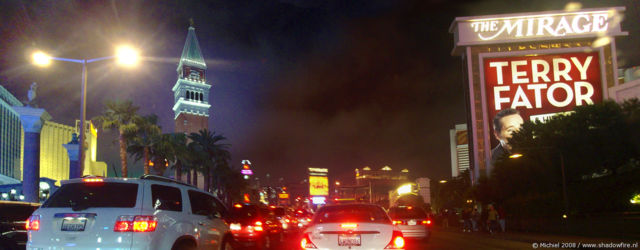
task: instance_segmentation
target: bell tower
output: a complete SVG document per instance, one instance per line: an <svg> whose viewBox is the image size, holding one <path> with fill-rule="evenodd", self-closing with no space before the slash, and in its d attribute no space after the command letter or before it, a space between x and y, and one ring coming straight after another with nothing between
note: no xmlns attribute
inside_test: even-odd
<svg viewBox="0 0 640 250"><path fill-rule="evenodd" d="M209 91L211 87L206 80L206 71L207 67L201 52L199 44L195 33L195 29L192 24L188 29L188 33L179 63L177 69L177 80L172 90L174 93L174 106L173 106L175 126L175 132L182 132L188 134L193 132L197 132L208 127L209 108L212 106L209 103Z"/></svg>

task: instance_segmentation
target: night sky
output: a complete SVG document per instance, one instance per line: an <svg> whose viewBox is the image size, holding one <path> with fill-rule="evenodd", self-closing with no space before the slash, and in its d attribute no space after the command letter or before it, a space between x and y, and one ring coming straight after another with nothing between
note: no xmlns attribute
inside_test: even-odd
<svg viewBox="0 0 640 250"><path fill-rule="evenodd" d="M22 101L32 81L39 83L37 103L51 114L55 122L71 125L79 115L81 65L56 61L48 68L37 68L29 62L32 50L41 49L60 57L86 59L113 55L113 47L124 42L140 48L145 59L136 69L123 69L109 60L89 64L87 118L100 115L105 100L133 100L143 114L157 113L164 132L173 132L173 94L171 90L177 79L176 66L186 38L189 19L193 18L199 42L208 65L207 75L211 90L210 129L227 136L235 167L244 159L250 159L258 176L271 175L272 181L283 176L286 182L298 181L305 177L306 167L329 167L330 175L345 182L353 181L353 169L369 166L375 169L388 165L396 170L406 168L416 177L439 179L450 177L449 129L467 120L460 58L451 56L453 37L447 30L455 17L565 9L566 1L454 1L292 0L269 0L233 1L1 1L0 6L0 84ZM582 8L621 6L627 7L622 28L631 35L616 39L620 67L640 65L640 1L582 1ZM98 159L120 170L115 133L100 131ZM136 162L129 172L135 175L142 172L141 164Z"/></svg>

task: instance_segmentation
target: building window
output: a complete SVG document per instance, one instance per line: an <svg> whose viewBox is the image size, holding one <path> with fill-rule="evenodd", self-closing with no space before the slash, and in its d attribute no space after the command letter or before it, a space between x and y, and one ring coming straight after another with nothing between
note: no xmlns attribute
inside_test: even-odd
<svg viewBox="0 0 640 250"><path fill-rule="evenodd" d="M189 123L188 122L187 120L184 120L184 124L185 126Z"/></svg>
<svg viewBox="0 0 640 250"><path fill-rule="evenodd" d="M203 101L203 93L200 93L200 101Z"/></svg>
<svg viewBox="0 0 640 250"><path fill-rule="evenodd" d="M186 93L185 98L188 99L189 99L189 91L186 91Z"/></svg>

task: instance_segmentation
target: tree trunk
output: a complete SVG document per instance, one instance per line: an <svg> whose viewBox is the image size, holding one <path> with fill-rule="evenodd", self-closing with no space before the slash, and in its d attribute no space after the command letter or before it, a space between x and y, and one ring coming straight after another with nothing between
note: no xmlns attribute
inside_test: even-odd
<svg viewBox="0 0 640 250"><path fill-rule="evenodd" d="M148 147L144 147L143 149L144 161L144 174L150 174L149 163L149 149Z"/></svg>
<svg viewBox="0 0 640 250"><path fill-rule="evenodd" d="M193 170L193 177L192 175L193 179L192 184L197 187L198 185L198 174L196 170Z"/></svg>
<svg viewBox="0 0 640 250"><path fill-rule="evenodd" d="M204 191L209 192L210 192L210 188L211 184L210 177L211 176L210 172L209 167L206 167L204 173Z"/></svg>
<svg viewBox="0 0 640 250"><path fill-rule="evenodd" d="M176 171L175 176L175 180L182 182L183 181L182 178L182 171L181 164L178 160L176 163L176 167L175 169Z"/></svg>
<svg viewBox="0 0 640 250"><path fill-rule="evenodd" d="M127 154L126 147L127 142L122 132L120 132L119 139L120 153L122 172L122 177L124 178L128 177L127 159L126 154Z"/></svg>
<svg viewBox="0 0 640 250"><path fill-rule="evenodd" d="M192 182L191 176L191 172L189 169L186 173L186 176L187 184L190 184L191 186Z"/></svg>

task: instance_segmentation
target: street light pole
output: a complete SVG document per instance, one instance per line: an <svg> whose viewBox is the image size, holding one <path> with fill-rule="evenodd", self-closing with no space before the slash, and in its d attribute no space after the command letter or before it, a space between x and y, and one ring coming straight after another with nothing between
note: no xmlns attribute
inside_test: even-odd
<svg viewBox="0 0 640 250"><path fill-rule="evenodd" d="M87 70L87 64L93 62L105 60L115 58L115 56L109 56L107 57L103 57L92 59L71 59L67 58L51 57L53 60L70 62L82 64L81 94L81 103L80 122L78 130L79 138L79 158L78 169L70 169L69 179L81 177L84 170L84 165L86 156L85 153L85 147L86 135L85 131L86 115L86 99L87 95L86 93L88 73Z"/></svg>
<svg viewBox="0 0 640 250"><path fill-rule="evenodd" d="M84 164L86 156L84 151L85 147L86 135L85 127L86 119L86 100L87 96L86 92L87 84L87 77L88 73L87 68L87 64L90 63L114 58L118 58L119 63L127 65L132 65L137 63L138 57L137 53L130 48L126 47L120 47L116 53L116 55L91 59L74 59L49 56L41 52L37 52L33 54L34 63L40 66L47 66L51 60L63 61L82 64L81 95L81 103L80 122L78 134L79 134L79 143L78 147L79 153L79 161L76 169L69 168L69 179L81 177L84 170Z"/></svg>
<svg viewBox="0 0 640 250"><path fill-rule="evenodd" d="M563 155L560 151L561 168L562 174L562 181L563 195L564 207L564 211L563 218L566 218L568 211L568 202L566 186L565 170L564 159Z"/></svg>

